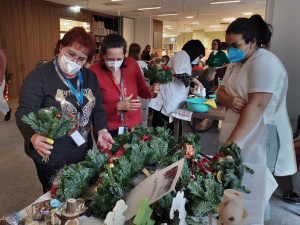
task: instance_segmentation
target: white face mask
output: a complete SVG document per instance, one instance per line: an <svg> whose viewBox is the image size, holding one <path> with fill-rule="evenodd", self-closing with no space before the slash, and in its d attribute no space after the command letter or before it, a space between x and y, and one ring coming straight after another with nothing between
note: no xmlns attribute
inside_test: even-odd
<svg viewBox="0 0 300 225"><path fill-rule="evenodd" d="M105 61L106 66L110 69L112 73L114 73L118 71L121 66L123 62L123 60L119 60L121 61Z"/></svg>
<svg viewBox="0 0 300 225"><path fill-rule="evenodd" d="M82 67L83 66L79 65L76 63L70 60L64 55L63 54L60 60L60 66L63 72L68 75L72 75L77 73Z"/></svg>
<svg viewBox="0 0 300 225"><path fill-rule="evenodd" d="M199 62L199 57L198 57L190 64L198 64Z"/></svg>

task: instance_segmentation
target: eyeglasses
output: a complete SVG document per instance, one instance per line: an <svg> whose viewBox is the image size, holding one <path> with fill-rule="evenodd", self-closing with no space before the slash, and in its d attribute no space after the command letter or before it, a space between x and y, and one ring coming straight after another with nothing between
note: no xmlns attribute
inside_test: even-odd
<svg viewBox="0 0 300 225"><path fill-rule="evenodd" d="M87 58L83 57L81 57L77 56L74 52L70 50L66 50L65 53L66 51L66 57L71 60L72 60L76 59L78 63L79 64L83 65L84 64L87 62Z"/></svg>

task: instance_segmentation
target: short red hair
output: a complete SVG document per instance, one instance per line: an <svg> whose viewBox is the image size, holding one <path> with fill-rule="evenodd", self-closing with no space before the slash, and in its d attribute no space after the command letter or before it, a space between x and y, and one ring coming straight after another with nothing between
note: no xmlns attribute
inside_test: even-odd
<svg viewBox="0 0 300 225"><path fill-rule="evenodd" d="M90 61L92 58L95 52L96 44L94 35L91 33L87 33L83 27L74 27L66 33L61 40L58 41L55 48L55 56L59 54L60 46L62 45L63 47L70 46L75 42L79 43L79 44L88 49L88 57L87 61Z"/></svg>

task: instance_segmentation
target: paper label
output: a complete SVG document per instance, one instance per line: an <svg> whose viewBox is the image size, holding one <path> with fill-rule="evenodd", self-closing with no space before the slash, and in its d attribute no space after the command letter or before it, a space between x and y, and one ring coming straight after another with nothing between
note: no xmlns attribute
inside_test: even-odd
<svg viewBox="0 0 300 225"><path fill-rule="evenodd" d="M86 141L83 136L82 136L78 130L77 130L73 132L70 136L75 143L78 147L85 143Z"/></svg>
<svg viewBox="0 0 300 225"><path fill-rule="evenodd" d="M126 205L128 205L128 210L124 214L127 220L128 220L137 214L140 203L141 198L144 197L148 198L150 205L161 198L168 193L174 190L177 182L181 174L184 163L184 159L183 159L155 173L149 177L138 184L130 193L126 201Z"/></svg>

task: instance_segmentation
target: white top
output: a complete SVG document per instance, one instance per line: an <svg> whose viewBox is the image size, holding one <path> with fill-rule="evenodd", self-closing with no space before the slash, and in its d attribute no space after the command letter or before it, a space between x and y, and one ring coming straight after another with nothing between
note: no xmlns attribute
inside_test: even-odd
<svg viewBox="0 0 300 225"><path fill-rule="evenodd" d="M145 61L139 60L137 62L141 70L143 77L144 75L143 68L147 68L148 67L147 63L143 62ZM145 81L148 86L150 86L150 80L146 78L144 78Z"/></svg>
<svg viewBox="0 0 300 225"><path fill-rule="evenodd" d="M280 60L272 53L264 49L258 49L243 65L241 62L229 64L222 83L225 87L226 92L233 96L239 97L247 101L249 93L261 92L273 94L269 104L255 126L242 140L239 145L241 149L244 162L265 167L266 175L270 174L266 165L266 147L267 131L266 124L272 124L276 126L280 142L280 146L274 174L278 176L283 176L292 174L296 172L296 166L295 155L293 146L292 133L286 107L286 96L288 84L288 79L286 71ZM228 107L223 123L219 139L221 143L225 142L237 124L240 114L234 112ZM265 187L264 196L266 203L276 187L276 183L272 176L266 176L266 185L260 184L262 193ZM259 211L254 204L250 211L255 215ZM248 189L254 188L258 184L254 184ZM244 195L247 199L247 194ZM256 176L257 174L252 175Z"/></svg>
<svg viewBox="0 0 300 225"><path fill-rule="evenodd" d="M160 86L160 91L157 97L150 100L149 108L150 107L160 112L166 116L170 116L172 112L181 107L185 102L188 95L189 87L185 87L185 85L179 79L173 78L173 82ZM183 50L182 50L173 55L169 61L167 66L173 68L176 74L181 74L186 73L191 75L192 68L189 55ZM172 120L170 118L170 123Z"/></svg>

